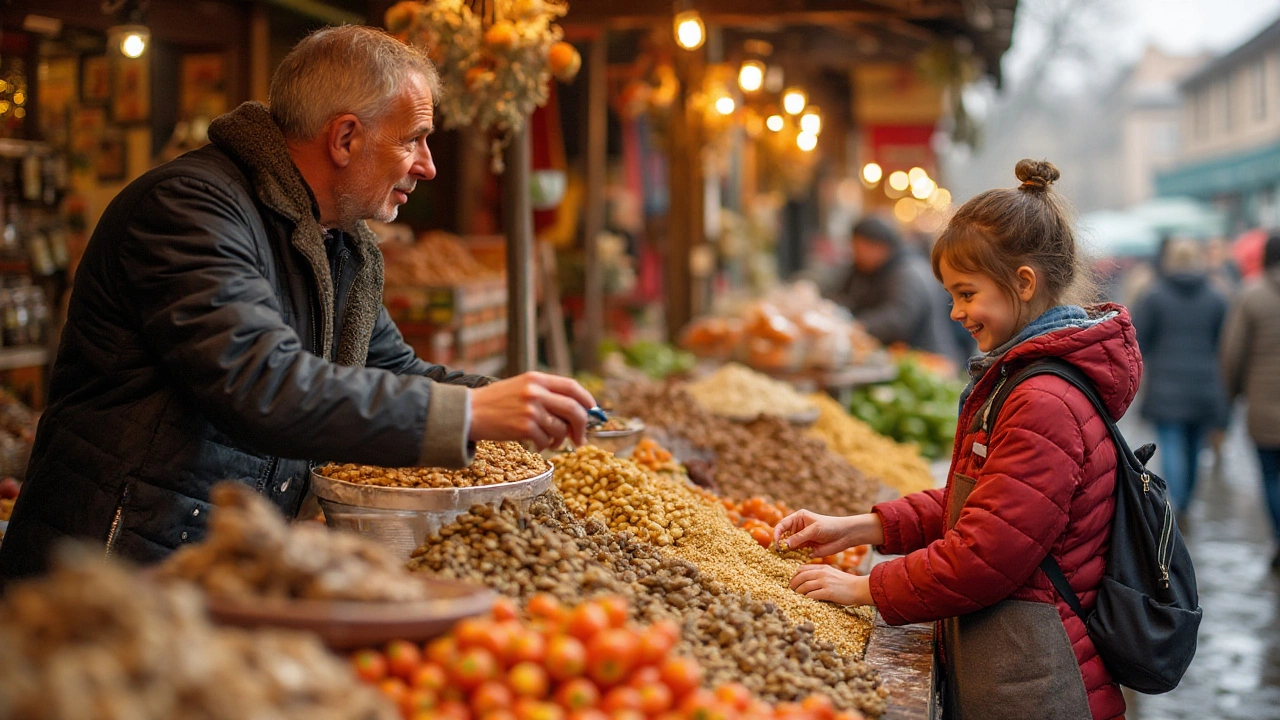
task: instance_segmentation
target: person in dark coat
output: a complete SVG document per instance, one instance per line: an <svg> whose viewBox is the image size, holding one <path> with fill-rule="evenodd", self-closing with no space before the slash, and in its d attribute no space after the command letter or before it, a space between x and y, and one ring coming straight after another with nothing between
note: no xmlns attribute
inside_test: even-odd
<svg viewBox="0 0 1280 720"><path fill-rule="evenodd" d="M1140 414L1155 425L1162 469L1176 512L1185 512L1193 497L1200 451L1209 432L1227 416L1227 399L1223 387L1218 359L1219 343L1228 307L1227 299L1213 286L1206 271L1204 250L1196 240L1178 239L1169 242L1162 271L1146 295L1134 306L1134 325L1147 370Z"/></svg>
<svg viewBox="0 0 1280 720"><path fill-rule="evenodd" d="M433 131L439 76L424 54L373 28L351 26L319 30L299 43L283 61L272 81L269 107L248 102L210 124L211 144L150 171L124 189L101 216L77 273L64 331L27 475L0 552L0 583L44 571L53 547L67 537L97 542L108 554L147 564L205 536L211 485L235 479L264 494L286 515L295 515L307 491L311 466L325 460L393 466L466 466L477 440L529 440L544 447L570 436L582 441L591 396L572 380L534 373L496 382L425 363L407 345L382 305L383 259L365 219L392 220L417 184L436 175L426 137Z"/></svg>
<svg viewBox="0 0 1280 720"><path fill-rule="evenodd" d="M902 343L910 347L941 355L962 366L968 356L956 341L944 300L933 278L928 260L906 246L895 229L880 218L867 217L857 223L852 232L854 262L832 299L850 310L868 333L884 344Z"/></svg>

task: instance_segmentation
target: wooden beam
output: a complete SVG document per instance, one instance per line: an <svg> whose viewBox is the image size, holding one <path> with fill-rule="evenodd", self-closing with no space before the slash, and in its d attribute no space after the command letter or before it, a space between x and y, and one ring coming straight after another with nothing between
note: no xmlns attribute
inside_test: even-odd
<svg viewBox="0 0 1280 720"><path fill-rule="evenodd" d="M607 32L600 32L591 43L586 65L588 73L586 134L585 211L583 231L584 253L584 310L579 347L579 367L594 372L598 366L598 351L604 328L604 305L603 274L600 266L598 248L599 237L605 228L605 194L607 155L608 68L607 47Z"/></svg>
<svg viewBox="0 0 1280 720"><path fill-rule="evenodd" d="M829 24L833 22L866 21L882 21L887 18L911 20L928 20L963 16L963 11L955 0L928 2L879 2L868 0L699 0L697 8L705 20L723 26L742 25ZM594 24L607 23L614 27L648 25L671 18L672 10L669 4L655 3L620 3L615 0L574 0L564 20L565 24Z"/></svg>

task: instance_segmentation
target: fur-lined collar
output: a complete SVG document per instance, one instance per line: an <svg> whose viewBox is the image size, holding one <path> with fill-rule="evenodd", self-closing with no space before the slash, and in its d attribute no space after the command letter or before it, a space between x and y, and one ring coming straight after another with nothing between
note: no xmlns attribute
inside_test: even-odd
<svg viewBox="0 0 1280 720"><path fill-rule="evenodd" d="M334 322L334 287L315 198L288 153L285 139L264 104L246 101L236 109L215 119L209 127L209 139L246 170L255 192L264 205L294 224L290 243L310 264L316 283L320 310L323 357L332 361ZM383 259L375 236L361 220L355 228L353 245L358 266L345 308L336 359L339 364L358 367L365 365L371 335L382 304L383 280Z"/></svg>

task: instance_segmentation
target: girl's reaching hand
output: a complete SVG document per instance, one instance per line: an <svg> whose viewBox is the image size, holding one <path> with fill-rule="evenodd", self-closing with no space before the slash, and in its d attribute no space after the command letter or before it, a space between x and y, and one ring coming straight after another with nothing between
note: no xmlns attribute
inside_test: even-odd
<svg viewBox="0 0 1280 720"><path fill-rule="evenodd" d="M800 567L793 576L790 585L794 591L811 598L846 605L874 605L869 586L869 577L855 575L824 564L807 564Z"/></svg>
<svg viewBox="0 0 1280 720"><path fill-rule="evenodd" d="M775 541L787 549L810 548L812 557L825 557L857 545L883 543L882 525L878 515L870 514L844 517L820 515L806 510L799 510L780 521L775 528Z"/></svg>

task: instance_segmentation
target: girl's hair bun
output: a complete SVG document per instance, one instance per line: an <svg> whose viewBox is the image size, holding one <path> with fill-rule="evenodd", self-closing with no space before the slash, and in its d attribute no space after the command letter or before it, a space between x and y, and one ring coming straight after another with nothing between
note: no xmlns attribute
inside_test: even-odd
<svg viewBox="0 0 1280 720"><path fill-rule="evenodd" d="M1017 163L1015 170L1016 177L1021 181L1021 189L1029 191L1041 192L1048 189L1051 184L1060 178L1060 173L1054 165L1046 160L1023 159Z"/></svg>

